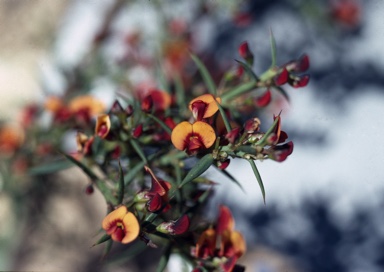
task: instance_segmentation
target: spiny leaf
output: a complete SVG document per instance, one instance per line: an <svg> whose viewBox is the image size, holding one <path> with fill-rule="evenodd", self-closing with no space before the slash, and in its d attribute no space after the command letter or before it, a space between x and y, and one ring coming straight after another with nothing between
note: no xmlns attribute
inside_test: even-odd
<svg viewBox="0 0 384 272"><path fill-rule="evenodd" d="M266 203L265 200L265 191L264 186L262 180L255 163L254 160L250 159L246 160L249 162L251 166L255 176L258 182L262 193L264 204Z"/></svg>
<svg viewBox="0 0 384 272"><path fill-rule="evenodd" d="M123 169L122 169L120 161L119 162L119 179L118 196L118 201L117 199L118 204L121 204L123 202L124 192L124 184L125 186L124 177Z"/></svg>
<svg viewBox="0 0 384 272"><path fill-rule="evenodd" d="M226 170L224 170L226 169L222 170L218 168L217 169L221 172L228 178L233 182L240 187L240 188L245 194L245 190L244 189L238 180Z"/></svg>
<svg viewBox="0 0 384 272"><path fill-rule="evenodd" d="M235 61L237 62L243 67L247 74L249 74L254 81L258 81L259 80L258 76L254 73L252 69L249 65L249 64L246 63L238 60Z"/></svg>
<svg viewBox="0 0 384 272"><path fill-rule="evenodd" d="M131 145L136 152L145 164L149 163L148 162L145 155L143 151L135 139L130 139L129 141Z"/></svg>
<svg viewBox="0 0 384 272"><path fill-rule="evenodd" d="M206 67L198 57L192 54L191 53L191 57L197 66L201 74L204 81L207 86L209 92L216 97L216 93L217 89L215 84L209 72Z"/></svg>
<svg viewBox="0 0 384 272"><path fill-rule="evenodd" d="M188 173L183 180L179 186L179 188L183 187L186 184L194 179L198 177L202 174L213 164L214 160L212 154L207 154L199 160L195 165Z"/></svg>
<svg viewBox="0 0 384 272"><path fill-rule="evenodd" d="M88 167L81 162L77 160L73 157L67 154L63 153L60 153L64 156L70 161L76 165L85 172L85 173L91 180L96 181L98 178L89 167Z"/></svg>
<svg viewBox="0 0 384 272"><path fill-rule="evenodd" d="M215 100L215 101L217 105L221 115L227 131L229 133L232 129L229 121L226 115L223 107Z"/></svg>
<svg viewBox="0 0 384 272"><path fill-rule="evenodd" d="M168 263L171 252L171 244L167 245L165 251L162 255L162 256L159 262L157 267L156 272L160 272L164 271Z"/></svg>
<svg viewBox="0 0 384 272"><path fill-rule="evenodd" d="M282 87L278 86L274 86L271 88L273 88L280 92L288 102L290 101L289 97L287 93Z"/></svg>
<svg viewBox="0 0 384 272"><path fill-rule="evenodd" d="M152 114L147 114L148 116L149 117L159 124L170 136L172 132L172 131L164 122Z"/></svg>
<svg viewBox="0 0 384 272"><path fill-rule="evenodd" d="M111 238L111 236L107 234L104 234L96 243L91 246L93 247L100 244L110 240Z"/></svg>
<svg viewBox="0 0 384 272"><path fill-rule="evenodd" d="M67 160L58 160L60 161L56 161L41 165L31 168L28 170L28 174L31 175L38 175L49 174L54 173L61 170L67 169L73 166L73 163L72 163Z"/></svg>
<svg viewBox="0 0 384 272"><path fill-rule="evenodd" d="M275 67L276 65L276 44L274 36L272 31L270 28L270 40L271 50L271 54L272 62L271 67Z"/></svg>

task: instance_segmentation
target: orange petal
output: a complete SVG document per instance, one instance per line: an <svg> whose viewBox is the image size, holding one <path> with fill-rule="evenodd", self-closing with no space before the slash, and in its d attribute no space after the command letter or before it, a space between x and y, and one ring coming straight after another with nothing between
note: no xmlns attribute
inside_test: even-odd
<svg viewBox="0 0 384 272"><path fill-rule="evenodd" d="M45 102L45 106L44 104L45 109L53 113L56 113L59 109L63 107L63 103L61 99L57 97L53 96L50 97L49 96Z"/></svg>
<svg viewBox="0 0 384 272"><path fill-rule="evenodd" d="M217 97L215 102L214 96L210 94L204 94L192 100L189 104L189 108L192 112L192 105L194 102L201 101L207 104L203 118L207 118L212 116L213 115L218 111L218 108L216 101L221 104L221 98Z"/></svg>
<svg viewBox="0 0 384 272"><path fill-rule="evenodd" d="M235 256L239 257L243 255L246 251L246 243L241 233L237 231L232 231L230 235L230 240L233 248L234 254Z"/></svg>
<svg viewBox="0 0 384 272"><path fill-rule="evenodd" d="M69 105L68 106L70 110L70 111L75 113L83 109L89 109L90 113L90 114L94 115L100 113L102 113L105 109L105 105L99 100L92 96L88 95L83 95L85 96L79 96L70 101Z"/></svg>
<svg viewBox="0 0 384 272"><path fill-rule="evenodd" d="M163 110L168 109L171 104L171 97L167 92L154 89L156 90L150 90L149 94L152 98L154 107L155 107L155 110Z"/></svg>
<svg viewBox="0 0 384 272"><path fill-rule="evenodd" d="M123 219L127 213L127 208L124 206L122 206L108 214L104 219L102 223L102 228L107 231L107 234L111 234L115 228L117 221L123 221Z"/></svg>
<svg viewBox="0 0 384 272"><path fill-rule="evenodd" d="M183 151L186 147L186 139L188 136L188 135L192 134L193 129L192 128L192 124L186 121L184 121L180 123L173 129L171 136L171 140L174 146L178 149Z"/></svg>
<svg viewBox="0 0 384 272"><path fill-rule="evenodd" d="M139 234L140 230L140 226L138 221L136 217L133 213L129 212L124 216L123 223L125 234L124 238L121 241L121 243L126 244L131 242L137 238Z"/></svg>
<svg viewBox="0 0 384 272"><path fill-rule="evenodd" d="M235 223L231 212L229 208L223 205L220 206L219 215L217 221L217 225L216 229L218 233L218 234L222 234L224 231L229 230L231 230L230 231L234 229L234 225Z"/></svg>
<svg viewBox="0 0 384 272"><path fill-rule="evenodd" d="M111 122L109 116L110 115L104 114L100 115L97 118L95 129L95 134L100 137L104 139L108 134L110 130L111 126Z"/></svg>
<svg viewBox="0 0 384 272"><path fill-rule="evenodd" d="M216 233L214 229L206 229L200 236L196 245L196 251L195 253L196 257L205 258L209 256L213 256L216 246Z"/></svg>
<svg viewBox="0 0 384 272"><path fill-rule="evenodd" d="M211 147L214 143L216 139L216 135L214 129L208 124L204 122L200 121L196 121L192 126L192 129L193 135L200 136L200 139L203 143L205 147L206 148L207 148Z"/></svg>

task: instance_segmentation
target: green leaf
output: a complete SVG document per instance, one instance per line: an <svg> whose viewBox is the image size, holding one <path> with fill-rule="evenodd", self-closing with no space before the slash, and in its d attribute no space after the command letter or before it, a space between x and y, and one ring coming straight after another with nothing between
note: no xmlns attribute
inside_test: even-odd
<svg viewBox="0 0 384 272"><path fill-rule="evenodd" d="M263 183L261 177L254 161L255 160L250 159L246 160L249 162L251 166L255 176L258 182L262 193L264 204L266 203L265 200L265 191Z"/></svg>
<svg viewBox="0 0 384 272"><path fill-rule="evenodd" d="M195 165L188 173L183 180L179 186L179 188L183 187L186 184L194 179L198 177L202 174L213 164L214 160L213 155L211 154L207 154L199 160Z"/></svg>
<svg viewBox="0 0 384 272"><path fill-rule="evenodd" d="M119 163L119 180L118 197L118 201L117 199L118 204L121 204L123 202L124 192L124 184L125 186L124 178L124 174L121 165L120 160Z"/></svg>
<svg viewBox="0 0 384 272"><path fill-rule="evenodd" d="M129 169L129 170L125 176L124 175L124 180L125 186L128 186L129 184L137 175L143 168L146 164L145 162L141 161L140 162L136 164L133 168Z"/></svg>
<svg viewBox="0 0 384 272"><path fill-rule="evenodd" d="M72 163L67 160L58 160L60 161L56 161L37 166L34 167L29 169L28 172L29 175L39 175L55 173L55 172L73 167L73 163Z"/></svg>
<svg viewBox="0 0 384 272"><path fill-rule="evenodd" d="M164 253L163 253L156 270L156 272L160 272L164 271L168 263L171 252L171 244L167 245Z"/></svg>
<svg viewBox="0 0 384 272"><path fill-rule="evenodd" d="M239 186L241 190L245 193L244 189L238 180L232 175L227 171L225 170L226 169L222 170L218 168L217 169L221 172L228 178L237 185Z"/></svg>
<svg viewBox="0 0 384 272"><path fill-rule="evenodd" d="M237 62L243 67L247 74L249 74L254 81L258 81L259 80L258 76L254 73L252 69L249 65L249 64L246 63L238 60L235 61Z"/></svg>
<svg viewBox="0 0 384 272"><path fill-rule="evenodd" d="M256 85L256 81L252 81L238 86L224 93L220 96L222 100L222 104L224 104L239 96L251 91L257 87Z"/></svg>
<svg viewBox="0 0 384 272"><path fill-rule="evenodd" d="M93 247L95 246L103 243L110 240L111 238L111 236L107 234L104 234L96 243L91 246Z"/></svg>
<svg viewBox="0 0 384 272"><path fill-rule="evenodd" d="M268 138L275 128L279 120L280 119L276 118L271 126L264 135L257 143L256 141L256 145L259 145L264 146L266 139Z"/></svg>
<svg viewBox="0 0 384 272"><path fill-rule="evenodd" d="M67 154L63 153L60 153L63 155L70 161L84 171L84 172L92 181L96 181L98 178L89 167L88 167L81 162L77 160L71 156Z"/></svg>
<svg viewBox="0 0 384 272"><path fill-rule="evenodd" d="M143 151L135 139L130 139L129 141L131 145L142 160L146 165L148 162L145 155Z"/></svg>
<svg viewBox="0 0 384 272"><path fill-rule="evenodd" d="M171 135L172 131L164 122L152 114L148 113L147 115L156 122L170 135Z"/></svg>
<svg viewBox="0 0 384 272"><path fill-rule="evenodd" d="M272 31L270 28L270 40L271 50L271 54L272 62L271 67L275 67L276 65L276 44L274 36Z"/></svg>
<svg viewBox="0 0 384 272"><path fill-rule="evenodd" d="M274 86L271 88L273 88L280 92L288 102L290 101L289 97L287 93L282 87L278 86Z"/></svg>
<svg viewBox="0 0 384 272"><path fill-rule="evenodd" d="M138 240L138 241L131 244L129 246L126 250L120 250L118 255L116 256L114 253L114 257L109 259L106 265L109 266L118 265L126 262L134 258L148 248L146 244L141 241ZM112 269L106 269L110 271L115 271Z"/></svg>
<svg viewBox="0 0 384 272"><path fill-rule="evenodd" d="M113 244L113 240L108 240L105 247L103 252L102 259L104 259L109 253L111 249Z"/></svg>
<svg viewBox="0 0 384 272"><path fill-rule="evenodd" d="M60 153L63 155L69 160L76 165L85 172L85 173L96 185L100 191L104 196L107 202L109 202L113 204L113 205L117 205L117 200L114 196L111 191L107 186L104 181L100 180L93 172L92 170L82 163L71 156L67 154L63 153Z"/></svg>
<svg viewBox="0 0 384 272"><path fill-rule="evenodd" d="M186 100L185 93L185 88L184 88L182 80L179 74L175 74L174 76L174 80L176 96L176 102L181 111L183 112L187 110Z"/></svg>
<svg viewBox="0 0 384 272"><path fill-rule="evenodd" d="M209 92L216 97L216 93L217 89L215 84L209 72L206 67L196 55L191 54L191 57L197 66L199 71L200 72L205 83L207 87Z"/></svg>
<svg viewBox="0 0 384 272"><path fill-rule="evenodd" d="M221 115L227 131L229 133L232 129L229 121L227 117L223 108L218 101L215 100L215 101L217 105Z"/></svg>

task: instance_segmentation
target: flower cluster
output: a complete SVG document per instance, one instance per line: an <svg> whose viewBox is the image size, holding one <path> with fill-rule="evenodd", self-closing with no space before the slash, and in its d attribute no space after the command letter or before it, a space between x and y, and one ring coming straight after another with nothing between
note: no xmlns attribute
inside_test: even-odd
<svg viewBox="0 0 384 272"><path fill-rule="evenodd" d="M282 130L282 118L280 112L273 100L274 96L287 97L287 93L283 88L286 83L295 88L305 87L309 81L309 75L304 73L309 69L309 58L306 54L296 60L277 66L274 39L271 33L272 65L263 73L257 76L253 68L255 57L246 41L237 48L240 58L228 69L214 67L222 77L218 80L199 56L188 53L189 38L183 25L179 22L171 22L168 31L173 33L175 40L164 42L160 73L153 68L158 61L143 57L140 36L132 34L124 40L128 50L118 64L125 69L134 63L150 67L151 74L162 73L162 82L157 82L154 76L149 80L135 84L124 78L118 87L124 90L117 94L111 106L89 93L85 94L67 93L62 96L48 96L42 105L29 105L22 114L20 126L0 125L0 156L9 159L20 171L27 171L34 175L46 175L74 165L82 169L90 180L85 193L92 194L96 188L105 198L107 214L100 224L105 233L94 245L106 244L106 255L114 242L136 247L144 242L148 247L162 248L165 261L172 254L178 254L190 263L195 271L231 271L242 268L239 260L246 252L246 239L236 228L230 208L220 205L216 222L207 221L203 212L214 190L220 183L206 178L205 173L208 168L216 169L234 181L233 187L242 184L226 170L232 160L242 160L249 164L260 188L263 202L266 196L263 183L256 162L266 160L284 162L293 152L293 142L288 140L288 134ZM270 120L269 129L262 130L258 112L267 106L276 113ZM61 150L62 138L68 132L76 148L72 150ZM36 129L32 125L41 122L42 116L50 118L50 131ZM100 34L95 41L95 46L106 38ZM35 150L35 157L29 158L29 150ZM166 267L166 262L161 262L159 271ZM34 136L26 145L25 138ZM61 159L57 160L57 154L60 150ZM238 23L244 23L245 17Z"/></svg>

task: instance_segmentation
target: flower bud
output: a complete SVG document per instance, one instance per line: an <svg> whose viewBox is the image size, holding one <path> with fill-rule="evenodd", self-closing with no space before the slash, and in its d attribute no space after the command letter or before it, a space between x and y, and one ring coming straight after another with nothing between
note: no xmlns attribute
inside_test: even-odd
<svg viewBox="0 0 384 272"><path fill-rule="evenodd" d="M253 63L254 57L251 51L250 50L247 42L242 42L238 49L238 51L240 56L247 61L248 64L252 65Z"/></svg>
<svg viewBox="0 0 384 272"><path fill-rule="evenodd" d="M178 220L174 221L164 222L157 226L156 230L163 233L173 235L179 235L184 233L189 230L190 221L188 216L186 215L182 215Z"/></svg>
<svg viewBox="0 0 384 272"><path fill-rule="evenodd" d="M259 119L257 118L253 118L248 120L247 120L245 124L244 125L244 131L249 134L252 134L258 131L261 123Z"/></svg>

